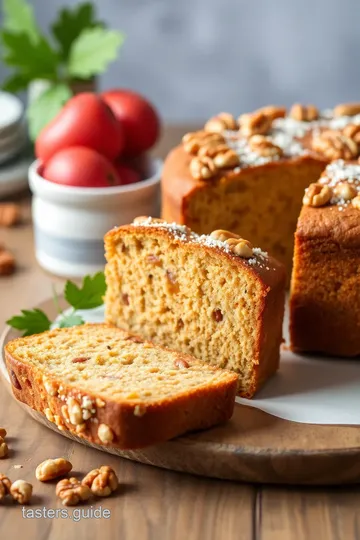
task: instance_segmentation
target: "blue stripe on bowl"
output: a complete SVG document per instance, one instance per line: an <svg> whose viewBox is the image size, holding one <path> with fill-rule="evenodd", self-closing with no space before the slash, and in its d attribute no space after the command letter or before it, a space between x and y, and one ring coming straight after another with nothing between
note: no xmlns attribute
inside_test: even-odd
<svg viewBox="0 0 360 540"><path fill-rule="evenodd" d="M37 250L42 252L50 257L70 263L81 264L89 264L93 265L105 263L104 250L104 241L102 240L64 238L51 235L36 227L35 228L35 241Z"/></svg>

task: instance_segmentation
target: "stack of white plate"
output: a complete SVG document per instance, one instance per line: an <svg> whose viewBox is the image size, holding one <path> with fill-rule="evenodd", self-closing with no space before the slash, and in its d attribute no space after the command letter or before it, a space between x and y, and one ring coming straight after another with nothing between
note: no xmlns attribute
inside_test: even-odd
<svg viewBox="0 0 360 540"><path fill-rule="evenodd" d="M30 162L26 125L24 117L24 107L21 101L15 96L9 93L4 92L0 92L0 197L9 195L25 187L27 183L27 169Z"/></svg>

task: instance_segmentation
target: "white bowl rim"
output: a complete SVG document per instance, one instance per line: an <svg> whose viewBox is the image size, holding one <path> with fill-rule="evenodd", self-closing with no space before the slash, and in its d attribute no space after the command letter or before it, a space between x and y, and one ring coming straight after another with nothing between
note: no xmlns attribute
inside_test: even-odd
<svg viewBox="0 0 360 540"><path fill-rule="evenodd" d="M148 178L132 184L118 186L86 188L88 187L65 186L48 181L38 173L38 168L40 164L40 160L33 161L29 167L29 183L31 191L35 194L36 188L42 191L46 190L48 193L70 195L90 198L102 196L112 196L124 193L136 192L159 183L161 179L161 173L163 164L163 160L157 158L149 157L150 165L153 169L153 174Z"/></svg>

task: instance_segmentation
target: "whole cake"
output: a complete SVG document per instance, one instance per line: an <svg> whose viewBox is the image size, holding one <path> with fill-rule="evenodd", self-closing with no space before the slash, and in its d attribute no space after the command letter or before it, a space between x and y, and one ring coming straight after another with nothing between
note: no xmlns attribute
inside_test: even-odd
<svg viewBox="0 0 360 540"><path fill-rule="evenodd" d="M189 431L208 428L230 418L233 411L237 385L237 376L233 373L206 365L191 357L155 346L115 327L103 324L96 324L50 330L41 334L15 339L5 346L5 358L15 397L43 414L62 431L70 432L93 443L126 449L139 448L164 441Z"/></svg>
<svg viewBox="0 0 360 540"><path fill-rule="evenodd" d="M105 238L107 264L105 270L107 285L105 301L107 321L144 338L159 344L194 356L210 364L233 370L239 374L239 394L250 398L265 380L278 369L284 306L285 272L283 266L258 248L253 248L249 242L224 230L213 231L211 235L198 235L185 226L156 219L142 217L136 219L133 224L120 227L109 232Z"/></svg>
<svg viewBox="0 0 360 540"><path fill-rule="evenodd" d="M360 128L360 104L342 104L331 110L320 111L312 105L304 106L295 104L288 113L284 107L268 106L249 114L244 114L237 120L230 114L222 113L208 121L202 130L186 134L181 145L172 150L166 160L162 178L162 217L168 221L187 225L199 234L207 234L216 229L223 228L245 236L255 245L261 245L275 257L285 264L289 278L292 265L294 233L304 191L311 182L316 182L327 163L335 159L355 159L359 156Z"/></svg>
<svg viewBox="0 0 360 540"><path fill-rule="evenodd" d="M337 160L328 165L317 183L313 183L306 190L295 236L294 264L291 287L290 312L290 326L291 346L294 351L318 352L347 357L360 355L360 163Z"/></svg>

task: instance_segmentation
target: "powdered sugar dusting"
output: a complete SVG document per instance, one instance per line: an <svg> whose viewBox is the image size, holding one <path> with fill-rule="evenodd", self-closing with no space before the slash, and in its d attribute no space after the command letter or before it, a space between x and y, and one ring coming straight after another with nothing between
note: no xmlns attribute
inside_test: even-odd
<svg viewBox="0 0 360 540"><path fill-rule="evenodd" d="M220 249L226 253L234 255L228 243L213 238L209 235L199 235L190 230L187 226L174 223L170 223L149 217L141 221L138 220L131 225L136 226L165 229L177 239L183 242L192 243L206 246L212 248ZM263 269L270 270L269 265L269 258L268 253L258 248L253 248L253 257L247 259L242 257L242 260L251 266L255 266Z"/></svg>

